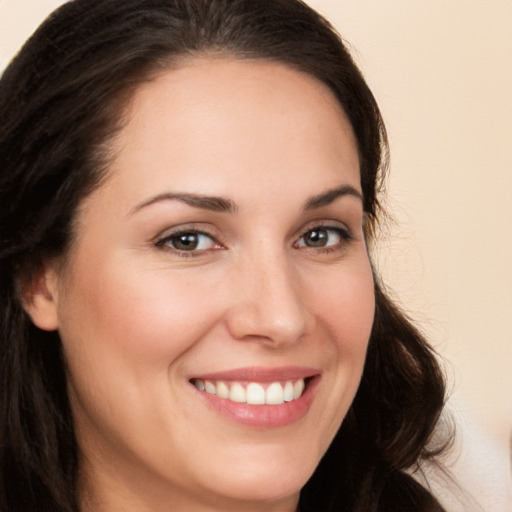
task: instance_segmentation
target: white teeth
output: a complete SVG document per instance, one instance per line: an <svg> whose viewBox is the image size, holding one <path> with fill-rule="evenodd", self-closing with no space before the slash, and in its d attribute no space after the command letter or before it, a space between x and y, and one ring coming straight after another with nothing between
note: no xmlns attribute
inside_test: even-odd
<svg viewBox="0 0 512 512"><path fill-rule="evenodd" d="M240 403L247 403L253 405L278 405L298 399L302 394L305 388L305 384L304 379L298 379L296 382L288 381L283 385L279 382L273 382L265 389L264 385L259 383L253 382L249 383L245 386L237 382L230 384L223 381L214 382L200 379L195 379L191 382L200 390L210 394L215 394L220 398L229 400Z"/></svg>
<svg viewBox="0 0 512 512"><path fill-rule="evenodd" d="M288 381L285 385L284 390L284 400L287 402L292 401L294 398L294 387L292 382Z"/></svg>
<svg viewBox="0 0 512 512"><path fill-rule="evenodd" d="M217 381L216 392L217 396L221 398L225 399L229 397L229 392L230 392L228 387L224 382L220 381L218 383Z"/></svg>
<svg viewBox="0 0 512 512"><path fill-rule="evenodd" d="M284 403L284 393L282 385L279 383L273 383L266 389L266 404L277 405Z"/></svg>
<svg viewBox="0 0 512 512"><path fill-rule="evenodd" d="M241 384L236 383L231 386L231 388L229 394L229 399L236 402L242 403L246 402L246 394L245 390Z"/></svg>
<svg viewBox="0 0 512 512"><path fill-rule="evenodd" d="M293 396L295 400L296 399L299 398L304 390L305 386L305 383L303 379L299 379L294 385L294 392Z"/></svg>
<svg viewBox="0 0 512 512"><path fill-rule="evenodd" d="M248 404L259 405L265 404L265 389L259 384L255 383L251 383L247 386L246 393L246 400Z"/></svg>
<svg viewBox="0 0 512 512"><path fill-rule="evenodd" d="M205 381L204 384L205 391L210 394L216 394L216 385L209 381Z"/></svg>

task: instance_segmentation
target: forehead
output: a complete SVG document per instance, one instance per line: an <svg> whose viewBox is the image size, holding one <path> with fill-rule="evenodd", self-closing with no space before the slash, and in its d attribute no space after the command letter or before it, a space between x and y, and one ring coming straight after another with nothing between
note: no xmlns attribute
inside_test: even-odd
<svg viewBox="0 0 512 512"><path fill-rule="evenodd" d="M238 184L253 180L278 187L290 187L290 180L309 178L318 180L320 189L348 181L359 189L359 160L353 131L341 106L329 88L315 78L279 63L265 61L203 57L185 61L178 68L163 72L153 80L142 85L134 94L125 123L114 143L115 156L109 173L113 181L130 179L138 194L159 193L154 187L167 187L191 192L230 195L235 192Z"/></svg>

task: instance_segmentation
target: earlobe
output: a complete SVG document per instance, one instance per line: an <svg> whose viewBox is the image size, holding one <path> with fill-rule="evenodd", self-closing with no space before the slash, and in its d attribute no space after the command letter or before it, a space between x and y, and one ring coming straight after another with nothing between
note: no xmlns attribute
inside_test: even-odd
<svg viewBox="0 0 512 512"><path fill-rule="evenodd" d="M33 279L23 287L23 307L35 325L42 330L53 331L58 329L58 314L57 301L58 297L57 274L53 268L46 268L41 270Z"/></svg>

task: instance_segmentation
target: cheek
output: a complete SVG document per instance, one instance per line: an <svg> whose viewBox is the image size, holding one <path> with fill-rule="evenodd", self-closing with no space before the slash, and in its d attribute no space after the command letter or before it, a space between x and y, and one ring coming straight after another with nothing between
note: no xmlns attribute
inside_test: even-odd
<svg viewBox="0 0 512 512"><path fill-rule="evenodd" d="M161 269L134 269L117 259L110 264L104 261L101 267L90 272L87 265L74 272L75 280L68 288L72 291L66 298L61 316L62 336L71 346L78 339L86 343L86 347L96 346L99 351L119 352L123 357L138 356L139 361L155 359L164 367L188 349L209 327L216 317L215 302L211 297L207 283L190 282L185 273L176 273L169 279L169 273Z"/></svg>
<svg viewBox="0 0 512 512"><path fill-rule="evenodd" d="M318 425L323 424L323 435L319 437L318 453L324 454L339 428L357 392L364 366L369 339L373 323L375 304L373 276L369 262L363 253L359 258L345 262L335 271L329 270L331 276L325 275L320 281L318 273L313 287L313 279L309 283L311 302L315 306L317 323L319 322L320 332L324 332L329 343L324 344L323 351L328 361L328 369L326 373L327 385L318 390L323 408L318 414Z"/></svg>
<svg viewBox="0 0 512 512"><path fill-rule="evenodd" d="M101 265L94 268L86 261L76 261L60 305L60 331L68 367L70 394L77 424L86 434L92 432L107 436L113 446L118 438L127 439L126 446L139 446L138 434L152 432L155 437L162 433L156 427L171 424L166 412L174 407L181 396L174 394L169 383L181 375L188 351L198 343L218 318L217 301L207 292L212 288L207 280L191 280L185 272L170 272L166 269L129 264L129 258L104 258Z"/></svg>
<svg viewBox="0 0 512 512"><path fill-rule="evenodd" d="M337 349L346 356L351 354L355 357L364 358L373 323L375 307L374 285L373 276L369 262L365 257L351 263L338 272L334 272L329 279L324 279L324 286L315 292L315 299L317 315L331 334L331 339L335 340Z"/></svg>

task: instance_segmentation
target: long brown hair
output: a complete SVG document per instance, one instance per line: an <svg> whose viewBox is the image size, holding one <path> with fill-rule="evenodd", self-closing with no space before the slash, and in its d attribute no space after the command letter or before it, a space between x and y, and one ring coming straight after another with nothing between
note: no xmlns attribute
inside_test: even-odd
<svg viewBox="0 0 512 512"><path fill-rule="evenodd" d="M62 6L41 26L4 73L0 83L0 406L0 508L1 512L40 511L77 512L78 449L66 390L66 381L58 333L38 331L24 311L19 292L45 259L65 252L72 242L75 214L80 201L100 183L109 162L109 140L122 125L123 111L137 85L164 69L172 67L180 57L218 53L242 59L269 59L313 75L332 89L347 115L357 139L368 241L373 239L380 212L379 198L387 166L387 143L385 129L376 101L338 34L329 23L300 0L75 0ZM443 377L432 349L383 291L379 278L375 276L376 314L360 389L335 439L301 494L301 511L365 512L442 510L433 497L406 473L436 453L428 446L446 398Z"/></svg>

